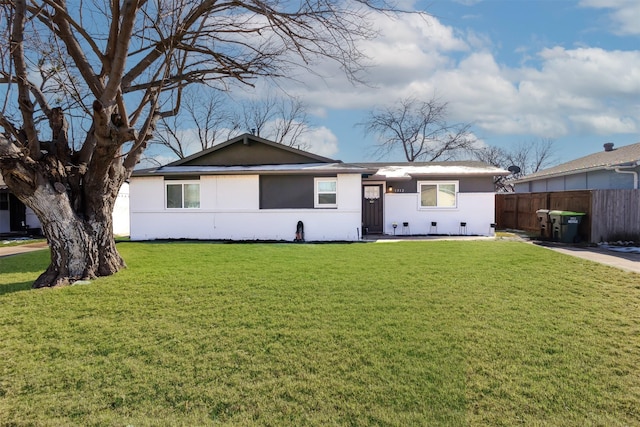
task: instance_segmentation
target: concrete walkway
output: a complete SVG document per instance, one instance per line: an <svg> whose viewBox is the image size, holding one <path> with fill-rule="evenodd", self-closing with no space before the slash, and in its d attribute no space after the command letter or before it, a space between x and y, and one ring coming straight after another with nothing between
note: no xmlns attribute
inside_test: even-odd
<svg viewBox="0 0 640 427"><path fill-rule="evenodd" d="M0 245L0 258L13 255L30 252L34 251L41 250L48 248L48 244L45 242L35 242L37 243L32 243L14 246L4 247Z"/></svg>

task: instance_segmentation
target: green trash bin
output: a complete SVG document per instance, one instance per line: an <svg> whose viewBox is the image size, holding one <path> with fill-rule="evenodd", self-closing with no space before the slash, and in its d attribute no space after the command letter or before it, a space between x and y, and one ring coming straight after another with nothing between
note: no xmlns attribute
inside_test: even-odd
<svg viewBox="0 0 640 427"><path fill-rule="evenodd" d="M559 241L565 243L577 243L580 239L578 233L578 229L583 217L586 215L585 213L569 211L553 210L549 212L549 216L552 226L552 239L555 241Z"/></svg>

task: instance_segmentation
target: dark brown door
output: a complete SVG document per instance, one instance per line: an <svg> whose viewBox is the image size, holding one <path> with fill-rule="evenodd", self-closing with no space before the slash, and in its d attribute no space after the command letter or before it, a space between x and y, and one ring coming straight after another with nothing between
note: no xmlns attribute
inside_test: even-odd
<svg viewBox="0 0 640 427"><path fill-rule="evenodd" d="M363 203L362 207L363 223L363 234L383 234L383 188L382 184L363 185Z"/></svg>

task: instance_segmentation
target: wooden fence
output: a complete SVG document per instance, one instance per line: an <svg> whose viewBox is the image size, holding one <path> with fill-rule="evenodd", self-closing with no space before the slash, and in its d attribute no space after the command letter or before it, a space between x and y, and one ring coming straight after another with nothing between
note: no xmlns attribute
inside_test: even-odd
<svg viewBox="0 0 640 427"><path fill-rule="evenodd" d="M628 241L640 242L640 190L594 190L592 198L592 212L591 241L594 242L623 240Z"/></svg>
<svg viewBox="0 0 640 427"><path fill-rule="evenodd" d="M622 240L640 241L640 190L581 190L577 191L524 193L505 193L496 195L496 222L497 228L522 230L534 234L542 234L540 221L536 212L540 209L573 211L587 213L578 230L579 237L583 241L596 243L601 241Z"/></svg>

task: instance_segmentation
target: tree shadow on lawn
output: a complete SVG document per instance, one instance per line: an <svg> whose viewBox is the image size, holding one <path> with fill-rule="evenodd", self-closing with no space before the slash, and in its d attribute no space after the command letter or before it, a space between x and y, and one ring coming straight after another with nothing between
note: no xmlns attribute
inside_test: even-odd
<svg viewBox="0 0 640 427"><path fill-rule="evenodd" d="M0 277L0 296L15 292L30 290L33 283L41 273L45 271L50 260L49 251L36 251L34 252L12 255L0 258L0 270L2 274ZM15 274L22 275L14 278L15 282L11 283L10 278L4 275ZM28 275L29 280L25 281L20 280L25 278L24 275Z"/></svg>
<svg viewBox="0 0 640 427"><path fill-rule="evenodd" d="M0 285L0 296L11 293L15 292L26 291L33 289L32 288L33 281L22 282L12 283Z"/></svg>

